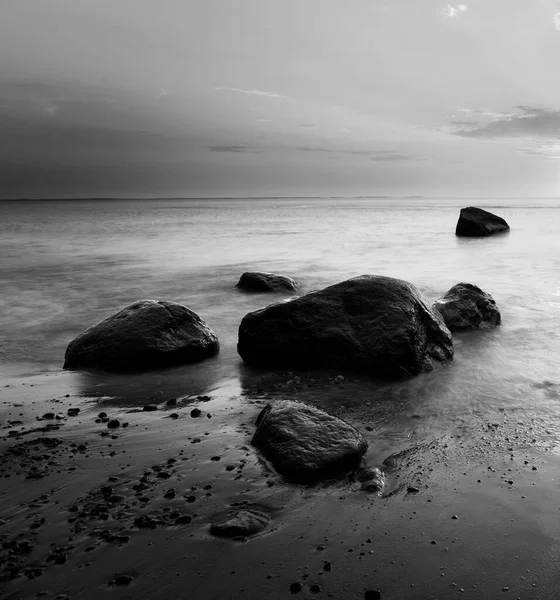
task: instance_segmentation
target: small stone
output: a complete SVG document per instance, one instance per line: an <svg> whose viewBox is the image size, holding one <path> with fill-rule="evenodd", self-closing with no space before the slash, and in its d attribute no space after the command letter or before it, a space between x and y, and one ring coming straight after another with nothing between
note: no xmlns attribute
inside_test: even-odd
<svg viewBox="0 0 560 600"><path fill-rule="evenodd" d="M408 488L407 486L407 493L410 494L415 494L420 492L419 488L413 486L409 486Z"/></svg>
<svg viewBox="0 0 560 600"><path fill-rule="evenodd" d="M133 578L129 575L123 574L121 574L116 576L114 580L113 580L115 585L121 585L125 586L130 584L132 582Z"/></svg>
<svg viewBox="0 0 560 600"><path fill-rule="evenodd" d="M155 411L159 410L158 409L157 405L153 404L148 404L143 406L143 411L148 412Z"/></svg>
<svg viewBox="0 0 560 600"><path fill-rule="evenodd" d="M290 585L290 591L292 594L296 594L302 591L302 584L299 582L295 582Z"/></svg>
<svg viewBox="0 0 560 600"><path fill-rule="evenodd" d="M190 415L193 418L197 418L201 416L202 412L199 408L195 408L191 410Z"/></svg>
<svg viewBox="0 0 560 600"><path fill-rule="evenodd" d="M101 412L98 414L98 418L102 419L107 417L107 413L105 412Z"/></svg>
<svg viewBox="0 0 560 600"><path fill-rule="evenodd" d="M457 520L458 518L458 516L457 515L453 515L451 518L454 520Z"/></svg>
<svg viewBox="0 0 560 600"><path fill-rule="evenodd" d="M310 586L310 591L315 594L320 592L321 590L321 586L317 584L314 584Z"/></svg>
<svg viewBox="0 0 560 600"><path fill-rule="evenodd" d="M365 597L364 595L365 600L381 600L381 592L376 590L367 590L365 593Z"/></svg>
<svg viewBox="0 0 560 600"><path fill-rule="evenodd" d="M53 419L55 418L55 414L51 412L49 412L42 415L43 420L44 419L49 419L47 420Z"/></svg>
<svg viewBox="0 0 560 600"><path fill-rule="evenodd" d="M180 525L184 524L188 524L192 521L192 517L188 515L181 515L175 520L175 524Z"/></svg>
<svg viewBox="0 0 560 600"><path fill-rule="evenodd" d="M120 421L116 419L112 419L107 423L107 427L110 429L114 429L119 427L120 425Z"/></svg>
<svg viewBox="0 0 560 600"><path fill-rule="evenodd" d="M171 398L166 401L166 405L169 406L176 406L177 404L177 399L175 398Z"/></svg>

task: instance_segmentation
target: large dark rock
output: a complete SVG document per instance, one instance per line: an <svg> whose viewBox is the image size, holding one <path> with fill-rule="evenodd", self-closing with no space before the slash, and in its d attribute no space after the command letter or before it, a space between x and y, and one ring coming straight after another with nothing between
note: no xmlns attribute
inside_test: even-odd
<svg viewBox="0 0 560 600"><path fill-rule="evenodd" d="M290 277L266 272L246 272L241 275L239 282L236 287L245 290L255 292L286 291L296 291L299 287L299 283Z"/></svg>
<svg viewBox="0 0 560 600"><path fill-rule="evenodd" d="M306 295L274 304L246 315L239 326L238 351L245 362L256 365L295 368L332 368L363 372L391 379L397 379L427 371L453 359L452 337L439 314L432 311L415 287L405 281L381 276L363 275Z"/></svg>
<svg viewBox="0 0 560 600"><path fill-rule="evenodd" d="M196 362L216 354L219 350L219 343L216 335L196 313L184 306L171 302L151 300L141 300L134 303L86 330L72 341L66 350L64 368L69 369L90 368L118 372L125 372L160 368L181 364Z"/></svg>
<svg viewBox="0 0 560 600"><path fill-rule="evenodd" d="M504 219L485 210L475 207L467 207L461 209L460 215L456 227L456 236L475 237L487 236L495 233L504 232L509 230L509 226Z"/></svg>
<svg viewBox="0 0 560 600"><path fill-rule="evenodd" d="M335 475L358 466L367 448L367 442L361 433L348 423L313 406L300 402L285 400L278 400L266 406L259 415L256 422L256 429L251 443L260 450L280 474L296 479L316 479Z"/></svg>
<svg viewBox="0 0 560 600"><path fill-rule="evenodd" d="M491 329L501 324L501 316L497 306L491 295L485 292L475 285L468 283L458 283L434 303L433 309L440 313L448 328L452 331L475 329Z"/></svg>

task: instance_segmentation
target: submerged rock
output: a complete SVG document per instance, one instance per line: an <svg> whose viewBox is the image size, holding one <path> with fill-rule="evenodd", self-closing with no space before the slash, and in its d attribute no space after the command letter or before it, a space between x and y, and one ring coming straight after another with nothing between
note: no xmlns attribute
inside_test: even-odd
<svg viewBox="0 0 560 600"><path fill-rule="evenodd" d="M171 302L151 300L141 300L134 303L86 330L71 342L66 351L64 369L94 368L118 372L126 372L161 368L181 364L197 362L219 352L219 343L216 335L196 313L184 306Z"/></svg>
<svg viewBox="0 0 560 600"><path fill-rule="evenodd" d="M496 233L503 232L509 230L509 226L504 219L485 210L475 207L467 207L461 209L459 218L456 228L456 236L475 237L487 236Z"/></svg>
<svg viewBox="0 0 560 600"><path fill-rule="evenodd" d="M468 283L458 283L434 303L433 309L440 313L448 328L453 331L476 329L491 329L501 324L501 316L497 306L491 295L485 292L475 285Z"/></svg>
<svg viewBox="0 0 560 600"><path fill-rule="evenodd" d="M274 304L246 315L239 326L238 351L245 362L256 365L295 368L332 368L363 372L391 379L397 379L427 371L453 359L452 337L439 314L433 312L415 287L404 281L383 276L363 275L306 295Z"/></svg>
<svg viewBox="0 0 560 600"><path fill-rule="evenodd" d="M286 400L279 400L266 406L259 415L256 422L257 427L251 443L260 450L280 474L297 479L302 478L311 479L329 477L358 466L368 445L363 435L350 424L315 407L301 402Z"/></svg>
<svg viewBox="0 0 560 600"><path fill-rule="evenodd" d="M223 520L215 523L211 525L210 532L214 535L222 537L245 537L259 533L267 527L270 521L268 515L252 509L236 510Z"/></svg>
<svg viewBox="0 0 560 600"><path fill-rule="evenodd" d="M299 283L292 278L282 275L265 272L246 272L241 275L239 282L236 287L250 291L258 292L281 291L296 291L299 287Z"/></svg>

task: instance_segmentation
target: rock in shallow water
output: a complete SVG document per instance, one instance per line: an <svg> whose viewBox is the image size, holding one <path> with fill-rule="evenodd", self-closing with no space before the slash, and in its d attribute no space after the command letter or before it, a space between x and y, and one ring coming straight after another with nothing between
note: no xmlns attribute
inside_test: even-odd
<svg viewBox="0 0 560 600"><path fill-rule="evenodd" d="M448 328L453 331L476 329L491 329L501 324L501 316L497 306L492 296L471 283L459 283L454 286L443 296L434 303L433 309L440 313Z"/></svg>
<svg viewBox="0 0 560 600"><path fill-rule="evenodd" d="M219 350L219 343L216 335L198 315L186 307L172 302L149 300L141 300L134 303L86 330L71 342L66 351L64 369L92 368L118 372L125 372L154 369L195 362L216 354Z"/></svg>
<svg viewBox="0 0 560 600"><path fill-rule="evenodd" d="M490 235L495 233L504 232L509 230L509 226L504 219L485 210L475 207L466 207L461 210L456 229L456 235L466 237L481 237Z"/></svg>
<svg viewBox="0 0 560 600"><path fill-rule="evenodd" d="M285 291L296 291L299 287L299 283L293 279L289 277L272 273L264 272L246 272L241 275L239 282L236 287L244 290L256 292Z"/></svg>
<svg viewBox="0 0 560 600"><path fill-rule="evenodd" d="M270 518L265 514L255 510L244 509L233 512L225 519L211 525L210 532L214 535L224 537L246 537L260 532L266 528L270 522Z"/></svg>
<svg viewBox="0 0 560 600"><path fill-rule="evenodd" d="M306 295L274 304L246 315L239 326L238 352L246 363L264 366L296 368L332 368L363 372L391 379L398 379L430 370L453 359L453 349L451 335L438 313L434 313L414 286L404 281L383 276L363 275Z"/></svg>
<svg viewBox="0 0 560 600"><path fill-rule="evenodd" d="M348 423L313 406L300 402L285 400L279 400L263 408L256 421L257 426L252 442L273 465L280 474L296 479L318 479L336 475L358 466L368 446L367 442L361 433Z"/></svg>

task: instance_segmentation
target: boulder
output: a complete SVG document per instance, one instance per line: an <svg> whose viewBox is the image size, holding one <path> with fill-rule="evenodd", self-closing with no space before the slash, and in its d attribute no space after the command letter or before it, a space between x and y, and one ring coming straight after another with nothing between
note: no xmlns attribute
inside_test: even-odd
<svg viewBox="0 0 560 600"><path fill-rule="evenodd" d="M456 228L456 236L475 237L487 236L496 233L508 231L510 227L504 219L485 210L475 207L467 207L461 209Z"/></svg>
<svg viewBox="0 0 560 600"><path fill-rule="evenodd" d="M287 276L264 272L246 272L241 275L236 287L245 290L255 292L286 291L296 291L299 287L299 283L293 279Z"/></svg>
<svg viewBox="0 0 560 600"><path fill-rule="evenodd" d="M491 329L501 324L501 316L497 306L491 295L485 292L475 285L468 283L458 283L434 303L433 309L440 313L450 331L455 331L477 329Z"/></svg>
<svg viewBox="0 0 560 600"><path fill-rule="evenodd" d="M280 474L295 479L317 479L333 476L358 466L368 446L367 442L361 433L348 423L316 407L300 402L288 400L278 400L266 406L259 415L256 422L256 429L251 443L258 448Z"/></svg>
<svg viewBox="0 0 560 600"><path fill-rule="evenodd" d="M219 343L216 335L198 315L187 307L171 302L151 300L141 300L134 303L86 330L72 341L66 351L64 369L99 369L116 372L127 372L160 368L196 362L216 354L219 350Z"/></svg>
<svg viewBox="0 0 560 600"><path fill-rule="evenodd" d="M246 363L270 367L304 368L330 368L362 372L390 379L398 379L428 371L453 359L452 337L438 313L434 313L414 286L404 281L383 276L363 275L306 295L276 303L246 315L239 326L238 352Z"/></svg>
<svg viewBox="0 0 560 600"><path fill-rule="evenodd" d="M235 511L222 520L211 525L210 532L214 535L222 537L245 537L259 533L267 527L270 521L268 515L252 509L245 509Z"/></svg>

